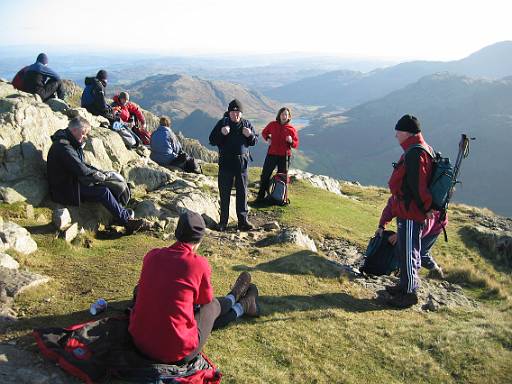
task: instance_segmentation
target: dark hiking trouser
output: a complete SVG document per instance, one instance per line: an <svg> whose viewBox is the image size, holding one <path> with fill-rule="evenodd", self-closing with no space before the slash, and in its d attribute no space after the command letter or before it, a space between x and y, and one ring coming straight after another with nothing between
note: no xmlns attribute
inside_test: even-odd
<svg viewBox="0 0 512 384"><path fill-rule="evenodd" d="M247 171L248 161L244 156L239 156L233 159L236 163L229 166L223 166L222 164L219 166L218 181L220 200L220 225L227 225L229 218L229 212L231 191L233 186L233 182L235 183L236 193L236 212L239 224L247 222L248 209L247 202L247 195L248 175Z"/></svg>
<svg viewBox="0 0 512 384"><path fill-rule="evenodd" d="M277 165L277 173L287 173L288 168L288 164L289 156L283 156L273 155L267 154L264 163L260 180L260 186L258 194L258 199L264 199L268 191L271 177L274 170Z"/></svg>
<svg viewBox="0 0 512 384"><path fill-rule="evenodd" d="M421 256L421 266L429 270L434 269L437 265L430 252L431 249L435 243L439 235L440 234L433 234L421 239L421 248L420 252Z"/></svg>
<svg viewBox="0 0 512 384"><path fill-rule="evenodd" d="M40 96L43 101L47 101L48 99L52 98L56 92L59 99L64 99L65 93L62 81L54 79L49 79L43 87L39 87L35 92Z"/></svg>
<svg viewBox="0 0 512 384"><path fill-rule="evenodd" d="M121 206L109 189L105 186L96 185L92 186L84 186L80 184L80 200L87 202L97 202L102 204L118 221L124 225L128 222L130 215L128 211Z"/></svg>
<svg viewBox="0 0 512 384"><path fill-rule="evenodd" d="M419 277L418 272L421 266L421 232L423 225L412 220L397 218L397 247L400 265L400 286L404 292L410 293L412 292L416 292L419 286Z"/></svg>

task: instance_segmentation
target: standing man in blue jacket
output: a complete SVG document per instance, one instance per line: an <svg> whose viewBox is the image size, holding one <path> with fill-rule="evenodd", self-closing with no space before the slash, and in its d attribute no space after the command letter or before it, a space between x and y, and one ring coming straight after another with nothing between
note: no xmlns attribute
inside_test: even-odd
<svg viewBox="0 0 512 384"><path fill-rule="evenodd" d="M220 198L220 220L218 228L219 231L225 231L227 227L229 216L230 196L234 181L236 190L236 210L238 221L238 229L242 231L247 231L255 228L248 220L247 192L248 180L248 163L250 158L249 147L255 145L257 141L257 136L251 123L247 120L242 118L243 108L240 100L234 99L229 103L228 111L221 120L219 120L213 129L209 137L210 144L218 147L219 153L219 161L218 183Z"/></svg>
<svg viewBox="0 0 512 384"><path fill-rule="evenodd" d="M41 97L42 101L46 101L51 98L56 94L59 99L64 99L65 93L63 85L59 75L48 66L48 56L44 53L40 53L37 57L36 62L26 68L23 80L23 90L30 93L37 94Z"/></svg>

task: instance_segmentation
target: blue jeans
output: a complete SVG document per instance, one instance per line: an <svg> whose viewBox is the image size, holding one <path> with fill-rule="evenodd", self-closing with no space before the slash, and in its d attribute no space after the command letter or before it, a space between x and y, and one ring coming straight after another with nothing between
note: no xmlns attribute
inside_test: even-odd
<svg viewBox="0 0 512 384"><path fill-rule="evenodd" d="M100 203L123 225L127 223L129 219L130 215L126 209L122 207L111 192L107 187L98 185L90 186L84 186L80 183L80 200L87 202L95 202Z"/></svg>
<svg viewBox="0 0 512 384"><path fill-rule="evenodd" d="M435 243L440 233L431 235L421 239L421 248L420 252L421 256L421 266L429 270L434 269L437 265L430 252L431 249Z"/></svg>

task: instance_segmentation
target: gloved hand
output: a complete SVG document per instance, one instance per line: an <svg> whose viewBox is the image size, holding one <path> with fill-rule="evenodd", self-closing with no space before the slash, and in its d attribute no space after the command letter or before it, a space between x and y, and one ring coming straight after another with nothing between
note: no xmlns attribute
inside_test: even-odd
<svg viewBox="0 0 512 384"><path fill-rule="evenodd" d="M286 137L286 142L290 144L294 143L293 142L293 140L291 136L289 135L287 136Z"/></svg>
<svg viewBox="0 0 512 384"><path fill-rule="evenodd" d="M95 180L99 182L102 182L106 180L106 178L105 174L99 171L96 171L91 175L94 179Z"/></svg>
<svg viewBox="0 0 512 384"><path fill-rule="evenodd" d="M247 138L251 136L252 133L250 129L246 127L245 126L242 130L242 134Z"/></svg>
<svg viewBox="0 0 512 384"><path fill-rule="evenodd" d="M228 126L223 126L221 129L221 133L224 135L228 135L230 131L230 127Z"/></svg>

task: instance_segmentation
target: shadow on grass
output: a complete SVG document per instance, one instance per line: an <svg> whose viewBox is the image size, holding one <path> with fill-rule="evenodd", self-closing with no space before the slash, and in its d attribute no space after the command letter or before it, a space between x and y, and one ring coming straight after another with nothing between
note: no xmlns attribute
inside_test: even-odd
<svg viewBox="0 0 512 384"><path fill-rule="evenodd" d="M25 227L29 232L29 233L33 235L36 234L44 235L57 233L57 231L52 223L47 223L49 224L34 225Z"/></svg>
<svg viewBox="0 0 512 384"><path fill-rule="evenodd" d="M322 278L334 278L339 277L339 270L330 262L324 258L309 251L304 250L267 262L259 264L253 267L242 265L233 267L235 271L256 270L273 273L280 273L294 275L311 275Z"/></svg>
<svg viewBox="0 0 512 384"><path fill-rule="evenodd" d="M371 299L359 299L345 293L327 293L308 296L304 295L270 296L260 296L260 303L262 315L269 315L279 313L288 313L302 311L322 310L331 309L342 309L348 312L366 312L382 310L386 309L375 300Z"/></svg>
<svg viewBox="0 0 512 384"><path fill-rule="evenodd" d="M96 316L92 316L87 310L72 312L64 314L40 316L21 318L14 322L0 323L0 332L4 332L8 329L10 331L19 332L30 331L34 329L45 328L50 328L54 327L63 328L73 325L100 319L104 317L117 317L125 315L125 309L131 304L131 300L122 300L124 301L110 302L108 303L108 307L106 311ZM29 335L28 338L32 339Z"/></svg>

